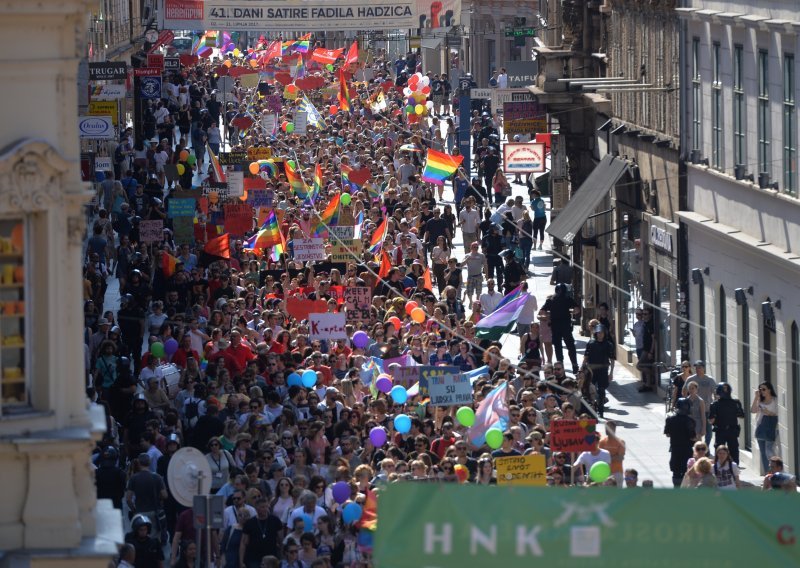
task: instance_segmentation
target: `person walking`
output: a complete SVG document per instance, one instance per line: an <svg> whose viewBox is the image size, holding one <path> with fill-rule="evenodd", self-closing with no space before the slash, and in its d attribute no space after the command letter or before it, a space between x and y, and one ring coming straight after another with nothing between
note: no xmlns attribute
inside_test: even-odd
<svg viewBox="0 0 800 568"><path fill-rule="evenodd" d="M710 410L710 403L713 399L713 394L717 385L716 381L711 377L705 373L706 366L704 360L697 360L695 363L695 374L689 377L683 386L682 393L685 398L689 393L688 389L690 384L695 383L699 386L697 394L705 401L706 418L708 418L708 413ZM710 444L712 433L711 424L706 420L705 440L706 444Z"/></svg>
<svg viewBox="0 0 800 568"><path fill-rule="evenodd" d="M687 463L692 454L692 444L696 437L696 428L694 420L690 416L691 402L685 398L680 398L675 405L675 411L668 416L665 422L664 434L670 439L670 467L674 487L680 487L687 470Z"/></svg>
<svg viewBox="0 0 800 568"><path fill-rule="evenodd" d="M614 346L607 338L605 326L601 324L594 327L594 338L590 340L585 349L583 364L589 367L592 372L592 380L596 387L598 392L598 413L601 418L604 414L605 394L610 381L613 380L613 371L615 363L615 359Z"/></svg>
<svg viewBox="0 0 800 568"><path fill-rule="evenodd" d="M715 433L715 448L724 445L728 448L732 462L739 463L739 443L738 438L740 431L739 420L745 417L744 410L740 401L732 397L732 389L730 384L720 382L716 388L717 400L711 403L709 413L709 420Z"/></svg>
<svg viewBox="0 0 800 568"><path fill-rule="evenodd" d="M536 249L538 240L538 250L542 250L545 239L544 233L546 225L546 203L542 198L539 190L533 190L531 205L534 213L532 237L532 248Z"/></svg>
<svg viewBox="0 0 800 568"><path fill-rule="evenodd" d="M580 312L580 307L568 292L567 284L560 283L555 286L555 295L547 300L543 306L542 310L548 312L551 326L553 342L555 349L556 361L560 363L564 362L562 341L566 346L572 365L573 374L577 374L578 366L574 339L572 335L572 317Z"/></svg>
<svg viewBox="0 0 800 568"><path fill-rule="evenodd" d="M761 475L765 475L769 469L769 459L776 455L778 419L777 413L778 409L776 393L773 386L770 382L762 382L754 393L751 408L751 413L756 415L756 428L755 435L758 445L762 468Z"/></svg>

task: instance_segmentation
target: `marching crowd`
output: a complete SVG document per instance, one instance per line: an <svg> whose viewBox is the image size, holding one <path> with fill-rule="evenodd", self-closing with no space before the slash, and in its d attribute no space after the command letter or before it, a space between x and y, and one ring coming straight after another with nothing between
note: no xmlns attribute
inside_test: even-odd
<svg viewBox="0 0 800 568"><path fill-rule="evenodd" d="M223 98L215 89L221 67L249 66L246 57L224 64L202 61L172 76L164 95L146 111L143 134L127 130L112 151L116 171L104 174L85 261L86 356L90 397L107 408L109 431L95 454L98 494L130 512L131 528L119 558L121 567L193 566L209 554L216 567L369 567L378 493L386 484L402 481L496 484L496 459L511 456L544 454L548 485L597 484L631 488L640 485L636 471L624 468L625 444L609 419L588 450L575 457L551 447L551 425L559 420L603 418L607 386L613 379L615 346L606 306L601 305L587 330L593 335L579 361L572 333L581 306L572 293L572 269L566 260L553 270L553 295L541 299L527 293L531 255L545 246L546 204L533 182L528 182L528 200L515 197L501 167L499 119L477 110L469 118L450 113L448 77L420 73L414 56L393 63L379 58L352 76L316 68L328 87L339 79L338 91L320 87L297 98L286 86L244 87L240 76ZM727 386L707 378L701 361L683 374L675 414L667 420L675 485L737 487L738 421L744 415ZM272 156L263 187L275 195L272 208L280 238L265 249L250 246L265 227L257 209L246 235L220 235L216 225L225 203L246 201L225 195L216 161L225 149L269 148ZM175 500L166 481L171 457L184 446L204 453L212 473L212 492L225 496L224 526L206 542L188 510ZM471 376L473 405L433 406L422 387L399 381L398 368L441 365ZM459 119L472 123L475 173L459 168L451 177L453 201L443 201L443 186L422 181L428 148L456 155ZM197 207L193 242L176 242L169 202L188 190L208 199ZM513 360L501 354L502 342L480 323L513 301L521 306L512 317L520 356ZM348 261L295 261L295 242L323 234L327 256L336 246L351 251ZM345 337L325 338L312 330L309 313L347 313ZM285 128L310 106L322 108L317 126L302 135ZM767 461L765 488L792 482L777 457ZM412 84L434 95L421 114L407 112ZM653 351L652 325L644 312L636 333L637 349ZM139 226L146 220L163 220L163 239L143 242ZM269 133L261 120L274 93L281 96L275 131ZM772 391L752 407L761 422L772 423ZM118 278L121 305L105 305L107 281ZM363 246L339 238L336 225L353 225ZM367 303L354 303L347 290L368 288ZM709 460L712 427L720 444ZM339 204L334 219L324 214L335 198ZM769 457L772 441L765 430L763 455ZM341 99L342 82L348 82L353 97ZM208 248L222 237L227 246Z"/></svg>

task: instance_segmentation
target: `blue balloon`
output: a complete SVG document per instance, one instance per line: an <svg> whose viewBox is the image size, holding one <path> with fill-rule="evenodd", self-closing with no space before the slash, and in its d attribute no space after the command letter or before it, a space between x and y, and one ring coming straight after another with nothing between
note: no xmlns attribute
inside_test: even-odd
<svg viewBox="0 0 800 568"><path fill-rule="evenodd" d="M359 520L363 513L361 506L356 503L350 503L344 507L342 511L342 517L345 524L351 524Z"/></svg>
<svg viewBox="0 0 800 568"><path fill-rule="evenodd" d="M302 382L301 377L300 375L294 372L287 377L287 382L288 386L302 386Z"/></svg>
<svg viewBox="0 0 800 568"><path fill-rule="evenodd" d="M411 418L404 414L400 414L394 417L394 427L397 432L404 434L410 431L412 424Z"/></svg>
<svg viewBox="0 0 800 568"><path fill-rule="evenodd" d="M408 394L406 390L403 386L399 385L395 385L390 391L390 395L394 402L398 404L404 404L408 398Z"/></svg>
<svg viewBox="0 0 800 568"><path fill-rule="evenodd" d="M302 375L302 385L307 388L311 388L315 386L317 382L318 377L316 372L310 369L305 371Z"/></svg>

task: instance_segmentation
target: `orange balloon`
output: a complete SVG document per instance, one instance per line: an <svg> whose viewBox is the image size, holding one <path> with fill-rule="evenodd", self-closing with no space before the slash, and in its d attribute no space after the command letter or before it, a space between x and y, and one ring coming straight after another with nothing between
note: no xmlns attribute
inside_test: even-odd
<svg viewBox="0 0 800 568"><path fill-rule="evenodd" d="M251 59L249 62L250 66L253 68L257 68L259 64L255 59Z"/></svg>
<svg viewBox="0 0 800 568"><path fill-rule="evenodd" d="M460 483L464 483L468 480L469 474L468 468L461 464L456 464L454 467L454 472L459 482Z"/></svg>
<svg viewBox="0 0 800 568"><path fill-rule="evenodd" d="M401 327L401 321L398 317L394 316L393 316L386 321L391 322L397 332L398 331L399 331Z"/></svg>
<svg viewBox="0 0 800 568"><path fill-rule="evenodd" d="M259 164L257 162L254 162L250 163L248 168L250 173L253 175L258 175L258 174L260 170Z"/></svg>
<svg viewBox="0 0 800 568"><path fill-rule="evenodd" d="M417 302L413 301L409 301L405 306L405 310L407 315L411 315L412 311L416 308L418 307L418 306Z"/></svg>
<svg viewBox="0 0 800 568"><path fill-rule="evenodd" d="M422 323L426 320L426 315L425 311L421 308L417 307L412 310L410 315L413 320L418 323Z"/></svg>
<svg viewBox="0 0 800 568"><path fill-rule="evenodd" d="M189 152L186 150L182 150L179 155L180 161L185 161L187 160L189 156Z"/></svg>
<svg viewBox="0 0 800 568"><path fill-rule="evenodd" d="M339 112L339 108L335 105L331 105L329 108L329 111L330 115L334 115Z"/></svg>
<svg viewBox="0 0 800 568"><path fill-rule="evenodd" d="M228 68L229 68L232 66L232 62L229 60L225 60L223 63L224 66Z"/></svg>

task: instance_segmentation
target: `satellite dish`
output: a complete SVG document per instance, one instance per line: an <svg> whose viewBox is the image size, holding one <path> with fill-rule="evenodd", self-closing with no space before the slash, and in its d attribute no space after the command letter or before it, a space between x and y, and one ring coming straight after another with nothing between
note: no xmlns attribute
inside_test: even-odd
<svg viewBox="0 0 800 568"><path fill-rule="evenodd" d="M170 458L167 474L167 479L171 493L177 502L187 507L192 507L194 495L208 495L211 487L212 474L210 466L204 454L193 447L187 447L179 450Z"/></svg>

